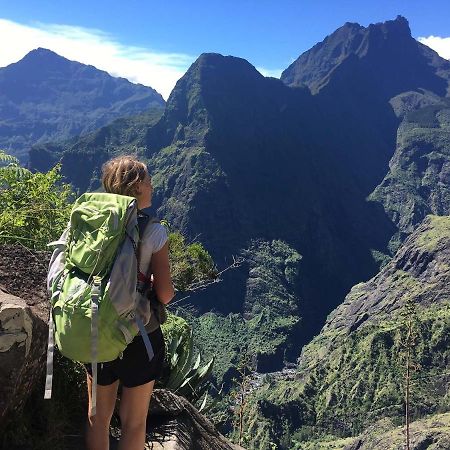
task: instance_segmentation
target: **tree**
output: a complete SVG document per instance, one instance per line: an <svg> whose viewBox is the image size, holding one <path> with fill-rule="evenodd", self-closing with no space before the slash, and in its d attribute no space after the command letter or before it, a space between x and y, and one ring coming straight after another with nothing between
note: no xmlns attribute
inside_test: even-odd
<svg viewBox="0 0 450 450"><path fill-rule="evenodd" d="M411 396L413 384L413 378L415 373L420 370L420 366L416 360L415 356L415 352L418 342L420 327L420 321L418 317L415 303L409 298L404 305L403 310L401 314L402 318L402 336L400 342L400 361L404 371L404 392L405 414L405 428L406 450L410 450L410 432L411 410Z"/></svg>
<svg viewBox="0 0 450 450"><path fill-rule="evenodd" d="M234 412L235 416L234 425L234 434L236 435L239 446L247 443L248 436L246 432L245 417L247 413L248 403L248 398L252 390L252 382L255 372L254 366L255 367L256 362L247 350L243 354L236 368L238 374L234 381L236 388L233 393L232 396L234 403Z"/></svg>

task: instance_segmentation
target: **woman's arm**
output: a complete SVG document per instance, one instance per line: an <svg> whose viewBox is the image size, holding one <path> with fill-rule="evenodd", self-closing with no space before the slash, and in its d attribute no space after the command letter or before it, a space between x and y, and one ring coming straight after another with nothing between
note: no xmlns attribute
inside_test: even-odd
<svg viewBox="0 0 450 450"><path fill-rule="evenodd" d="M164 304L168 304L174 296L174 290L171 277L170 270L168 248L168 243L167 241L160 250L152 255L151 262L151 271L153 275L153 284L156 295L159 301Z"/></svg>

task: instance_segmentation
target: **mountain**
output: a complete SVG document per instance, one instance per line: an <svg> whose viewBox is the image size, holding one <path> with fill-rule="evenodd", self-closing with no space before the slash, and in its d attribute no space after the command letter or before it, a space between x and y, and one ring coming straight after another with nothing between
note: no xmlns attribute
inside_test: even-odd
<svg viewBox="0 0 450 450"><path fill-rule="evenodd" d="M302 346L319 332L329 312L339 305L352 286L375 275L381 266L389 261L395 250L391 240L399 231L397 222L387 205L385 195L369 197L387 176L395 151L399 128L416 110L443 100L448 84L447 62L412 38L406 19L398 19L365 27L347 25L310 51L310 57L328 70L325 76L316 63L309 65L309 80L321 80L317 89L271 78L265 78L250 64L241 58L203 53L177 83L159 120L155 122L139 119L139 127L131 119L103 129L84 138L56 145L48 144L33 149L29 158L34 167L46 168L61 157L63 174L81 191L98 187L99 168L104 160L131 147L147 160L153 176L155 212L191 238L198 237L222 267L228 265L233 255L245 257L240 268L225 274L223 281L188 299L199 314L198 336L206 352L221 352L224 374L230 367L229 351L233 347L234 361L246 346L256 355L258 370L265 371L281 369L284 358L295 360ZM341 60L330 57L335 46L346 49ZM238 349L230 343L238 334L244 336ZM220 328L224 335L220 343L212 330ZM439 177L433 177L430 189L438 189ZM364 46L353 45L356 33ZM129 134L129 130L138 128L140 133Z"/></svg>
<svg viewBox="0 0 450 450"><path fill-rule="evenodd" d="M282 81L290 86L307 86L314 93L318 93L328 85L342 79L351 79L359 83L363 79L365 84L372 83L378 94L390 99L395 93L422 88L444 97L448 91L448 81L450 73L450 63L440 57L432 50L412 38L408 22L404 17L398 16L395 20L374 24L364 27L356 23L347 23L303 54L284 71L281 76Z"/></svg>
<svg viewBox="0 0 450 450"><path fill-rule="evenodd" d="M363 27L357 24L347 23L314 47L300 56L281 76L282 81L289 86L307 86L315 96L330 119L337 121L336 126L332 127L332 140L338 148L348 150L342 155L344 163L355 168L355 175L360 183L368 189L367 194L382 180L386 173L386 167L393 153L393 144L399 124L402 118L399 104L405 109L416 109L417 103L398 100L407 94L422 93L422 99L446 96L449 91L450 71L450 62L440 57L436 53L413 38L407 20L400 16L394 20ZM358 164L358 155L364 153L364 164ZM360 143L354 147L350 144L357 139ZM357 153L351 152L352 146Z"/></svg>
<svg viewBox="0 0 450 450"><path fill-rule="evenodd" d="M39 48L30 52L20 61L0 69L0 147L26 161L31 144L65 139L97 129L118 117L134 115L155 107L163 107L165 103L161 95L151 88L134 84L123 78L115 78L95 67L68 60L47 49Z"/></svg>
<svg viewBox="0 0 450 450"><path fill-rule="evenodd" d="M250 423L249 434L260 437L253 442L254 448L266 448L264 443L270 440L285 448L291 448L292 440L303 441L302 436L323 435L347 436L356 435L382 417L391 417L393 425L402 423L404 411L406 356L409 350L411 361L411 415L416 419L449 409L447 363L449 356L448 338L450 329L450 317L448 308L450 245L450 217L427 216L417 229L410 235L392 260L371 280L354 286L341 305L330 314L321 332L303 350L294 376L281 376L263 385L255 395L248 417ZM285 418L283 429L279 418ZM413 337L408 347L408 334Z"/></svg>

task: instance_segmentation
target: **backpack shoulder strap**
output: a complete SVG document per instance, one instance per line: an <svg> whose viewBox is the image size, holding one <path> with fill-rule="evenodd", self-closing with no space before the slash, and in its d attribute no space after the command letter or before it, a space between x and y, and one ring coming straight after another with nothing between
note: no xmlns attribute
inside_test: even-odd
<svg viewBox="0 0 450 450"><path fill-rule="evenodd" d="M148 210L138 210L137 216L137 220L139 233L139 241L137 247L137 255L138 261L140 264L141 250L141 241L143 237L146 227L151 223L160 223L160 221L155 218L152 218ZM148 273L143 273L139 267L138 279L146 285L150 284L150 278Z"/></svg>
<svg viewBox="0 0 450 450"><path fill-rule="evenodd" d="M139 234L139 239L141 240L143 236L145 230L147 226L150 222L151 221L151 217L146 211L142 210L138 210L137 217L138 226Z"/></svg>

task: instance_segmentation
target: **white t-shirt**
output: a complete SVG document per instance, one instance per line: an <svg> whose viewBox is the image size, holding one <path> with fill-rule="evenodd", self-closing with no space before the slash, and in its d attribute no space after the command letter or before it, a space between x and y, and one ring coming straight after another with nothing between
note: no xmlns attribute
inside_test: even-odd
<svg viewBox="0 0 450 450"><path fill-rule="evenodd" d="M146 227L143 234L141 241L140 252L140 266L141 270L144 274L148 274L148 269L150 264L152 255L160 250L164 245L168 239L167 233L165 227L159 223L149 223Z"/></svg>
<svg viewBox="0 0 450 450"><path fill-rule="evenodd" d="M140 268L143 273L147 275L152 255L160 250L168 240L167 232L164 226L159 223L149 223L145 229L141 240L140 249ZM153 312L149 322L145 327L147 332L152 332L159 327L159 323Z"/></svg>

